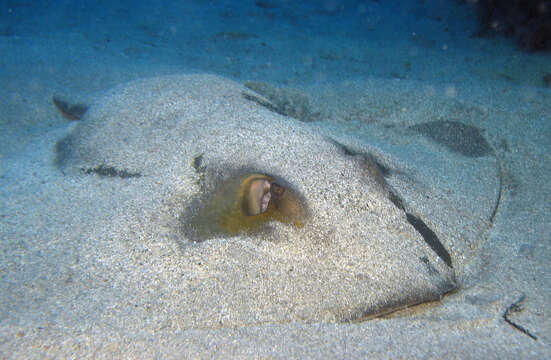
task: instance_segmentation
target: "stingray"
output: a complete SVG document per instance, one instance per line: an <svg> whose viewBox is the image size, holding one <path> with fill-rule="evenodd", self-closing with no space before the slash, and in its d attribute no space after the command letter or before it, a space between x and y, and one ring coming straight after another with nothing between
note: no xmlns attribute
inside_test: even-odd
<svg viewBox="0 0 551 360"><path fill-rule="evenodd" d="M88 105L83 104L79 103L75 104L72 104L56 96L52 96L52 101L57 109L59 110L63 117L69 120L73 121L80 120L88 108Z"/></svg>
<svg viewBox="0 0 551 360"><path fill-rule="evenodd" d="M468 157L480 157L492 154L492 149L490 145L484 137L479 128L454 121L439 120L420 124L408 127L412 130L430 138L437 143L444 146L453 152L461 154Z"/></svg>
<svg viewBox="0 0 551 360"><path fill-rule="evenodd" d="M153 309L161 321L167 314L183 328L207 328L272 323L336 321L345 322L363 319L427 301L437 300L457 286L451 256L423 217L386 184L386 178L399 173L366 151L349 150L320 134L303 122L290 122L288 118L244 97L250 90L232 81L211 75L175 75L135 81L114 90L94 102L94 109L57 146L60 170L69 177L85 176L80 169L113 168L141 174L140 178L95 177L90 180L97 187L103 186L122 197L120 215L109 227L108 246L100 243L94 249L100 257L115 258L123 255L110 252L120 248L127 254L149 254L123 263L130 276L120 276L121 269L101 268L107 275L91 272L88 276L116 277L124 288L137 297L166 298ZM165 280L143 283L141 272L150 273L150 266ZM159 254L152 246L160 243L176 252ZM140 315L129 312L130 321L140 321ZM91 238L101 242L105 237L92 234ZM128 232L134 226L139 226L140 232ZM90 229L100 234L103 229ZM120 223L129 223L117 230Z"/></svg>

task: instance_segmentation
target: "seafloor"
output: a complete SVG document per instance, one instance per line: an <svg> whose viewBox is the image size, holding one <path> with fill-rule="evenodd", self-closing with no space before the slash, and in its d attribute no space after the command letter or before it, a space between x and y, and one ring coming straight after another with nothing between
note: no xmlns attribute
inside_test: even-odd
<svg viewBox="0 0 551 360"><path fill-rule="evenodd" d="M525 52L507 38L479 36L475 5L457 1L224 1L193 0L176 2L118 2L96 1L2 2L0 21L0 353L5 358L551 358L551 181L551 58L549 53ZM265 212L255 198L258 184L270 184L270 199Z"/></svg>

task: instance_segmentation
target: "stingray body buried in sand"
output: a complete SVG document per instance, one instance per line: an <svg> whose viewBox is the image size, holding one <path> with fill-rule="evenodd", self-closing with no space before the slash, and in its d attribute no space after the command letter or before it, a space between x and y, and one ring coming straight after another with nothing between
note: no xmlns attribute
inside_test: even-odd
<svg viewBox="0 0 551 360"><path fill-rule="evenodd" d="M125 263L126 270L134 273L150 266L163 275L165 280L145 285L135 281L133 275L121 281L137 297L147 288L160 294L173 293L170 302L157 304L156 314L167 314L183 328L201 328L284 322L349 321L384 313L406 306L439 299L457 286L452 258L434 232L427 241L428 226L386 182L387 177L397 173L367 151L350 149L318 132L315 128L273 112L249 99L261 96L232 81L209 75L182 75L140 80L110 91L91 106L77 125L56 146L58 167L69 177L97 177L97 186L108 186L122 196L120 216L113 224L128 224L124 229L138 225L141 233L151 235L128 238L128 231L111 227L110 244L120 241L131 250L151 247L151 243L174 244L179 251L161 258L154 255ZM99 167L116 169L113 173L137 173L140 177L99 177L91 170ZM105 246L99 244L94 248L100 253ZM224 312L224 321L213 308Z"/></svg>

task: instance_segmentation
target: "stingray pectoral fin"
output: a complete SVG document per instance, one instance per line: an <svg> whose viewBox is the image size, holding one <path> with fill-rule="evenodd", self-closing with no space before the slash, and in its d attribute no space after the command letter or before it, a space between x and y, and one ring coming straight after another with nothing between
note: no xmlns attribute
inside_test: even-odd
<svg viewBox="0 0 551 360"><path fill-rule="evenodd" d="M63 100L56 96L52 96L52 100L57 109L61 112L62 116L69 120L80 120L89 107L83 104L71 104Z"/></svg>

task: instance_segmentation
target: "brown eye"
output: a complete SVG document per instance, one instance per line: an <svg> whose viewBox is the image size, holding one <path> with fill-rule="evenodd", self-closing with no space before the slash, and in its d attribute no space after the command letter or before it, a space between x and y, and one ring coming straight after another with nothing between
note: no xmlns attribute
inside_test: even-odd
<svg viewBox="0 0 551 360"><path fill-rule="evenodd" d="M271 192L273 197L277 198L281 196L282 196L285 191L285 188L275 183L272 183L270 189Z"/></svg>

